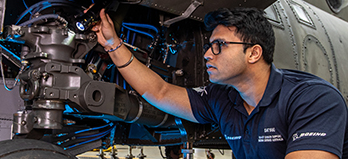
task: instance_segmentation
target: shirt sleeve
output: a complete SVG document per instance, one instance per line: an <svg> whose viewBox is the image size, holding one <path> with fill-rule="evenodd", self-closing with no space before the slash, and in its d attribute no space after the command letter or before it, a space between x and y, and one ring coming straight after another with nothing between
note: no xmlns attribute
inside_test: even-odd
<svg viewBox="0 0 348 159"><path fill-rule="evenodd" d="M294 93L289 101L287 119L289 127L288 128L288 139L287 154L294 151L301 150L321 150L333 153L341 158L342 156L343 147L347 125L347 108L344 100L340 93L336 89L329 86L317 84L310 87L306 87L302 89L298 89L297 93Z"/></svg>
<svg viewBox="0 0 348 159"><path fill-rule="evenodd" d="M214 108L215 102L211 102L217 100L214 96L213 94L214 94L218 91L217 89L218 87L211 84L209 85L204 87L191 88L187 88L187 92L189 97L192 111L194 116L198 122L202 124L213 123L217 123L216 117L214 112Z"/></svg>

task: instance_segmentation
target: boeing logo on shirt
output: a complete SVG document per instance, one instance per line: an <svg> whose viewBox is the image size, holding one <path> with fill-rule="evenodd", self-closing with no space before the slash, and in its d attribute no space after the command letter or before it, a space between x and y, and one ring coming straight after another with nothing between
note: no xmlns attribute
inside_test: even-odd
<svg viewBox="0 0 348 159"><path fill-rule="evenodd" d="M207 91L205 90L206 86L202 86L202 87L191 88L194 90L198 93L201 93L201 96L205 95L204 94L208 95Z"/></svg>
<svg viewBox="0 0 348 159"><path fill-rule="evenodd" d="M297 133L293 134L293 141L294 141L303 137L321 137L326 136L326 133L322 132L305 132L301 133Z"/></svg>

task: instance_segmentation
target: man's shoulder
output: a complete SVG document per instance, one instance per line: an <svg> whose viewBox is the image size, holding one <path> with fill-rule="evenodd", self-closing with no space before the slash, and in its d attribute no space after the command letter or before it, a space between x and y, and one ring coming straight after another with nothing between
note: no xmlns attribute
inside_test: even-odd
<svg viewBox="0 0 348 159"><path fill-rule="evenodd" d="M297 70L285 69L277 69L283 74L283 78L284 82L288 82L284 84L288 84L290 83L294 85L320 85L327 86L333 88L335 87L332 84L325 80L313 74L306 72Z"/></svg>
<svg viewBox="0 0 348 159"><path fill-rule="evenodd" d="M293 98L304 97L300 99L304 100L302 101L309 100L313 100L315 96L327 97L331 96L335 96L339 98L343 98L339 90L333 85L327 81L317 76L310 73L305 72L296 70L283 69L279 69L279 71L283 74L282 76L283 80L281 88L282 92L284 98Z"/></svg>

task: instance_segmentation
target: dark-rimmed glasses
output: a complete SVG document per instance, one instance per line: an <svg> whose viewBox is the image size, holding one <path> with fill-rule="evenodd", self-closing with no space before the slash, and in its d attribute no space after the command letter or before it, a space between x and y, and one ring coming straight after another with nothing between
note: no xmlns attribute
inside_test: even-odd
<svg viewBox="0 0 348 159"><path fill-rule="evenodd" d="M204 52L206 52L210 47L212 52L215 55L217 55L221 53L221 46L229 44L239 44L252 45L256 45L252 43L242 42L227 42L219 40L214 40L213 42L205 44L204 47Z"/></svg>

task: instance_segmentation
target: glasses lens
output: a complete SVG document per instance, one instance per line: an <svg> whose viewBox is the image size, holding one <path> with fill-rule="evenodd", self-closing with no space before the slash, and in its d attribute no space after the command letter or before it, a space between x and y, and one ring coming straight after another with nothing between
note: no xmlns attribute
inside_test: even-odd
<svg viewBox="0 0 348 159"><path fill-rule="evenodd" d="M220 43L218 41L214 41L212 44L212 45L211 49L212 47L212 52L217 55L218 54L220 53Z"/></svg>

